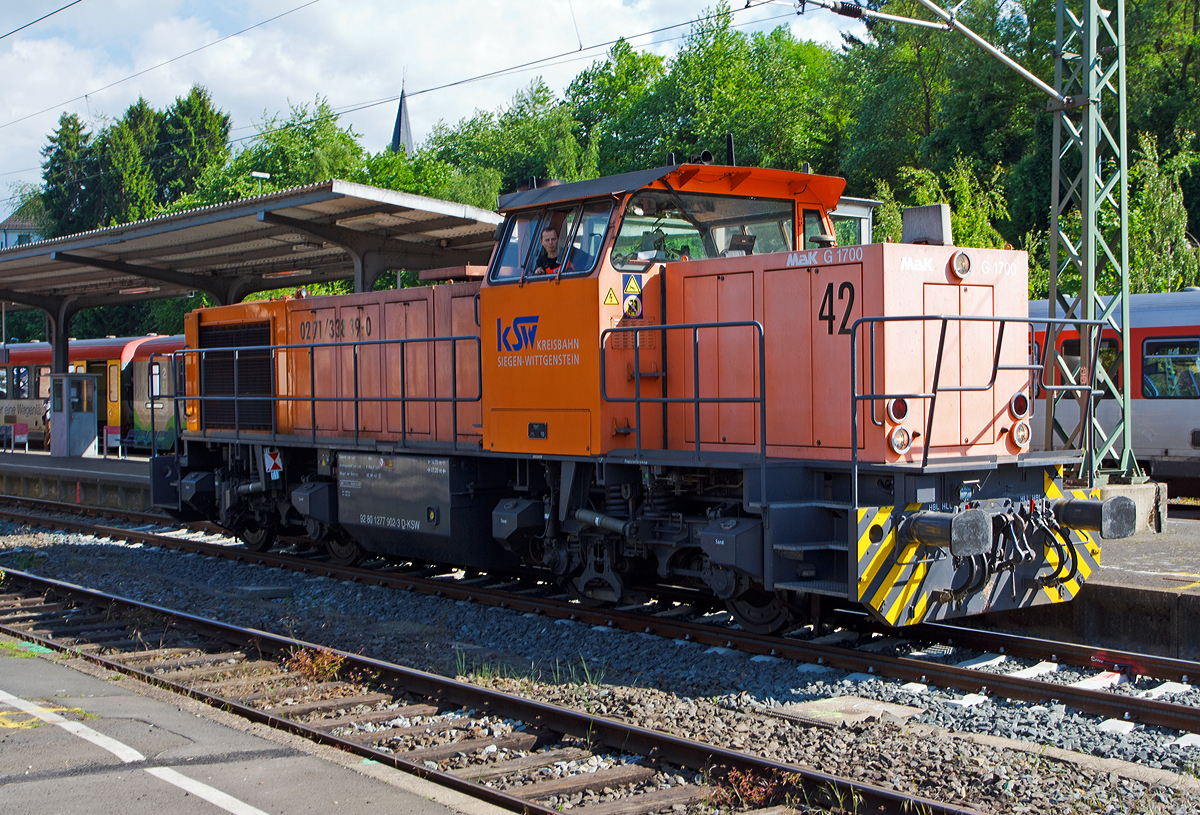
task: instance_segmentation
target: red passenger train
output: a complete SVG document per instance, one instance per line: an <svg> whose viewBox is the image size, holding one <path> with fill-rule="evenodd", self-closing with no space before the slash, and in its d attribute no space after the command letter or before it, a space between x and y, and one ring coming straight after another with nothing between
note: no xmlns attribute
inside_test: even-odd
<svg viewBox="0 0 1200 815"><path fill-rule="evenodd" d="M1129 349L1131 377L1132 443L1134 455L1145 472L1157 481L1168 482L1170 494L1200 495L1200 289L1192 288L1179 292L1133 295L1129 298L1131 343ZM1107 328L1101 334L1098 356L1107 376L1120 383L1123 350L1119 333ZM1071 326L1059 333L1056 350L1069 368L1078 366L1080 355L1079 333ZM1055 417L1060 430L1055 437L1055 446L1063 446L1062 432L1069 435L1079 421L1079 406L1075 400L1062 401ZM1111 431L1119 418L1119 406L1110 398L1102 398L1096 406L1096 416L1106 431ZM1039 402L1039 417L1034 423L1036 448L1045 448L1044 399ZM1049 312L1046 300L1030 303L1030 315L1044 316ZM1044 345L1044 331L1037 334L1038 349ZM1114 452L1119 455L1123 447L1118 439ZM1064 381L1060 371L1058 381Z"/></svg>
<svg viewBox="0 0 1200 815"><path fill-rule="evenodd" d="M138 337L83 339L69 341L69 371L97 375L97 393L103 395L97 410L98 434L104 434L105 427L114 428L124 447L150 449L154 424L158 449L172 449L175 443L175 428L173 402L174 383L170 381L167 358L151 361L151 355L168 355L183 347L183 336L150 335ZM50 392L51 346L44 342L7 344L4 348L8 357L0 366L0 412L5 426L26 425L29 444L41 447L47 439L46 412Z"/></svg>
<svg viewBox="0 0 1200 815"><path fill-rule="evenodd" d="M1100 538L1130 534L1133 503L1062 491L1061 466L1075 456L1030 452L1028 330L1026 256L1023 252L954 248L941 209L911 212L909 243L837 246L830 215L845 185L842 179L768 169L679 165L515 193L500 200L504 221L484 280L339 296L284 299L197 310L186 318L186 347L173 356L187 387L175 402L182 444L151 463L154 503L181 516L210 519L265 549L283 529L322 542L341 563L368 553L482 569L525 570L557 581L586 603L612 603L666 589L727 606L745 628L767 632L834 605L861 607L892 626L1069 600L1096 567Z"/></svg>

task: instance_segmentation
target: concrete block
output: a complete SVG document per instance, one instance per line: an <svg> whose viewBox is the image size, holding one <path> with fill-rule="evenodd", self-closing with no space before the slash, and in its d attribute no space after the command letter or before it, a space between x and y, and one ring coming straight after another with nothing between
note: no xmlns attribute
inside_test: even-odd
<svg viewBox="0 0 1200 815"><path fill-rule="evenodd" d="M949 700L947 704L964 708L971 707L981 704L988 700L987 695L977 694L967 694L960 699L954 700Z"/></svg>
<svg viewBox="0 0 1200 815"><path fill-rule="evenodd" d="M998 665L1006 661L1007 657L1004 655L999 655L986 653L979 656L957 663L957 667L973 669L982 669Z"/></svg>
<svg viewBox="0 0 1200 815"><path fill-rule="evenodd" d="M1112 497L1121 496L1129 497L1135 502L1137 509L1137 524L1135 534L1151 530L1161 534L1165 525L1167 514L1167 489L1165 484L1152 482L1141 484L1124 485L1112 484L1100 487L1100 497L1102 501Z"/></svg>
<svg viewBox="0 0 1200 815"><path fill-rule="evenodd" d="M1043 661L1038 663L1031 667L1012 672L1009 676L1016 678L1030 679L1048 673L1058 671L1059 663Z"/></svg>
<svg viewBox="0 0 1200 815"><path fill-rule="evenodd" d="M1106 671L1073 683L1072 687L1097 690L1128 682L1128 677L1123 674L1112 671Z"/></svg>
<svg viewBox="0 0 1200 815"><path fill-rule="evenodd" d="M839 697L783 705L782 710L788 714L821 722L842 725L851 725L891 716L893 721L906 721L924 712L919 708L846 695Z"/></svg>
<svg viewBox="0 0 1200 815"><path fill-rule="evenodd" d="M1134 722L1117 719L1109 719L1102 722L1097 728L1103 732L1123 734L1132 732L1135 726Z"/></svg>

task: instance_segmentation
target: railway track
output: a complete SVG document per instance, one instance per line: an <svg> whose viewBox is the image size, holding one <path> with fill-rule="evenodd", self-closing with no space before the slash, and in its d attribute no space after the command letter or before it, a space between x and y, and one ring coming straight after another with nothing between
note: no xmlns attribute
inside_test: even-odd
<svg viewBox="0 0 1200 815"><path fill-rule="evenodd" d="M906 795L859 782L759 758L699 742L260 631L240 628L173 610L129 600L21 572L9 572L0 594L0 632L47 648L76 655L111 670L163 686L257 722L384 763L515 812L555 814L567 802L586 815L636 815L709 801L721 792L710 784L732 774L772 780L822 811L843 812L843 802L857 802L856 812L967 814L969 810ZM694 783L663 784L686 767ZM589 792L621 796L588 804Z"/></svg>
<svg viewBox="0 0 1200 815"><path fill-rule="evenodd" d="M525 579L479 576L468 578L430 575L430 569L384 570L338 566L309 557L299 557L276 552L256 553L235 545L211 544L147 531L98 526L89 522L52 519L0 507L0 517L32 525L52 525L80 532L195 553L504 608L585 623L836 668L856 674L1037 703L1053 700L1084 712L1117 720L1200 734L1200 708L1156 698L1181 689L1200 673L1200 663L946 625L926 625L903 631L904 639L967 648L986 653L970 665L949 665L930 659L888 655L837 643L748 633L725 624L686 619L691 609L684 604L664 608L657 604L612 609L592 608L553 594L558 587ZM1041 678L1054 673L1061 664L1091 670L1093 674L1076 684L1054 683ZM1164 680L1164 685L1141 696L1117 691L1126 680L1137 675ZM1012 673L1000 673L996 666L1010 656L1038 660L1036 666ZM43 502L62 511L72 506Z"/></svg>

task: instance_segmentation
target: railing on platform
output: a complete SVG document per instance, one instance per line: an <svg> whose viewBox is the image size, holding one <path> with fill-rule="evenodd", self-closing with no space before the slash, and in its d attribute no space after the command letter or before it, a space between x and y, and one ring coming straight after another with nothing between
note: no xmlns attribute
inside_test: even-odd
<svg viewBox="0 0 1200 815"><path fill-rule="evenodd" d="M232 430L234 441L275 442L307 436L315 447L319 438L331 438L326 431L319 436L317 409L319 404L354 405L354 445L359 446L363 434L360 407L361 403L399 404L401 413L400 447L409 447L408 410L410 404L449 404L451 408L452 449L459 450L459 436L464 435L458 429L459 403L481 402L482 394L480 337L476 335L463 335L232 348L183 349L159 356L168 359L176 384L174 406L176 444L187 437L187 425L183 423L191 405L201 419L201 438L205 438L204 405L214 403L233 404L233 427L221 430ZM407 393L406 352L408 345L448 342L450 353L450 396L414 396ZM360 388L360 349L372 346L398 347L400 394L396 396L364 396ZM352 353L353 395L319 397L316 379L316 351L350 349ZM308 355L309 395L279 395L276 390L278 363L290 353ZM271 393L267 394L243 394L238 362L247 354L261 354L269 352ZM206 394L205 361L209 355L229 354L232 362L232 394ZM310 424L308 433L279 433L277 406L281 403L308 403ZM458 378L459 342L473 343L476 372L475 396L459 396ZM270 430L242 428L243 406L269 405ZM195 357L199 394L186 393L186 370L189 357Z"/></svg>

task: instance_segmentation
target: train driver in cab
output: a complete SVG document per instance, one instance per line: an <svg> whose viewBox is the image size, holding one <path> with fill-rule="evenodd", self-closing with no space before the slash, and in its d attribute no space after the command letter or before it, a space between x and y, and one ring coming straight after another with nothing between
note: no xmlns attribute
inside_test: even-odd
<svg viewBox="0 0 1200 815"><path fill-rule="evenodd" d="M541 246L540 252L534 267L534 274L556 274L561 263L559 255L559 238L558 229L551 224L542 230L540 238Z"/></svg>

